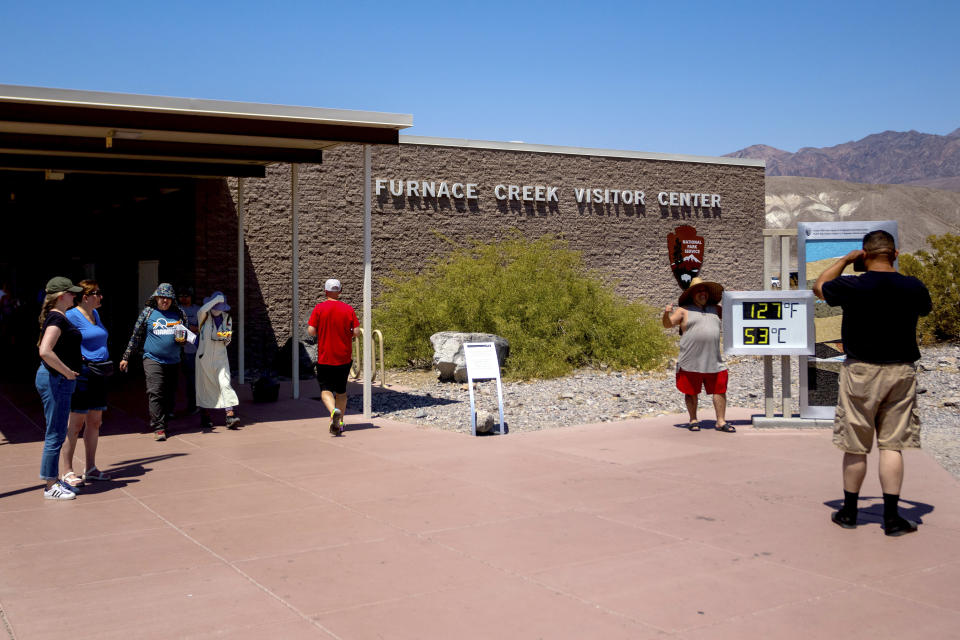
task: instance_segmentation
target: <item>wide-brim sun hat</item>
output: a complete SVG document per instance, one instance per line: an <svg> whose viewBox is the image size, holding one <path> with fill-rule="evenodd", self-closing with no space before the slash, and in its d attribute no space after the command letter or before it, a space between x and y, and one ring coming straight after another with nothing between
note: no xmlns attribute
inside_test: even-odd
<svg viewBox="0 0 960 640"><path fill-rule="evenodd" d="M152 296L155 298L160 297L164 297L174 299L176 298L174 287L169 283L160 283L155 291Z"/></svg>
<svg viewBox="0 0 960 640"><path fill-rule="evenodd" d="M225 301L216 304L212 308L212 310L223 311L228 311L232 308ZM225 298L224 294L219 291L214 291L211 295L206 297L203 301L203 305L207 304L214 299L219 296Z"/></svg>
<svg viewBox="0 0 960 640"><path fill-rule="evenodd" d="M74 285L70 279L60 276L49 279L45 287L45 292L48 294L56 294L66 292L75 293L81 293L84 291L81 287Z"/></svg>
<svg viewBox="0 0 960 640"><path fill-rule="evenodd" d="M681 295L677 304L681 307L691 303L694 295L699 290L707 289L708 294L708 299L707 304L719 304L724 290L723 286L718 283L704 280L698 277L694 277L689 286Z"/></svg>

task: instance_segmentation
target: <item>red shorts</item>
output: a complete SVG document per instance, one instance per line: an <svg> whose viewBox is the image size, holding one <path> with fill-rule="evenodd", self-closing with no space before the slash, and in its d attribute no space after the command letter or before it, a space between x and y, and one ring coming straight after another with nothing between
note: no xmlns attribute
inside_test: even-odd
<svg viewBox="0 0 960 640"><path fill-rule="evenodd" d="M715 373L706 373L692 372L678 369L676 376L676 386L679 391L686 395L699 395L702 387L705 388L707 394L725 394L727 389L728 375L728 370L725 369Z"/></svg>

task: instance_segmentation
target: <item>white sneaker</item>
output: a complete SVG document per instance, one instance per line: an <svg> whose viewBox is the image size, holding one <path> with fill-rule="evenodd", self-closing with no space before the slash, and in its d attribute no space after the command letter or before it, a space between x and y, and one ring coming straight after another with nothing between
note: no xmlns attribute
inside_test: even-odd
<svg viewBox="0 0 960 640"><path fill-rule="evenodd" d="M71 500L76 498L76 494L67 487L59 482L55 482L51 487L51 488L44 491L44 499L61 500Z"/></svg>

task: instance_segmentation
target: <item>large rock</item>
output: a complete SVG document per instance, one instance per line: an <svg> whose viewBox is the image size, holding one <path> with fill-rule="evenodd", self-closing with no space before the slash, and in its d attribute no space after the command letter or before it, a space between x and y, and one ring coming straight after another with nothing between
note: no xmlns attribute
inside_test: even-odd
<svg viewBox="0 0 960 640"><path fill-rule="evenodd" d="M465 382L467 378L464 353L462 344L470 342L493 342L496 350L499 363L502 367L509 353L509 342L504 338L492 334L451 332L439 332L431 336L430 340L434 350L433 363L440 381L450 381Z"/></svg>
<svg viewBox="0 0 960 640"><path fill-rule="evenodd" d="M491 412L483 410L478 410L476 413L476 429L477 433L488 433L492 432L498 418Z"/></svg>
<svg viewBox="0 0 960 640"><path fill-rule="evenodd" d="M299 374L301 379L309 379L315 376L314 369L317 359L317 349L316 338L298 340L296 353L299 360ZM277 352L272 365L272 369L281 375L289 376L292 370L293 345L292 339L288 338L285 343ZM306 336L306 332L302 331L301 336Z"/></svg>

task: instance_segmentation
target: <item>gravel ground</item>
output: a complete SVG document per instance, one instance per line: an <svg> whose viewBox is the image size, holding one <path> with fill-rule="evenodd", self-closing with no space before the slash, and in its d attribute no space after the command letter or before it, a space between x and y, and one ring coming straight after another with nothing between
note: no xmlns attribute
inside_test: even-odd
<svg viewBox="0 0 960 640"><path fill-rule="evenodd" d="M512 431L527 431L609 421L615 421L686 412L682 397L675 389L672 366L654 372L630 373L580 370L565 378L503 383L504 409L507 424ZM942 345L923 349L918 383L923 445L954 477L960 477L960 345ZM469 397L467 384L437 382L432 371L391 371L387 377L393 388L373 396L374 414L405 422L458 431L469 431ZM757 357L730 357L727 361L730 372L728 400L729 406L763 409L763 376L762 359ZM477 383L477 408L497 414L495 382ZM706 396L701 396L702 417L711 418L713 413ZM797 363L792 362L794 408L797 409ZM778 357L774 362L775 390L779 397L780 367ZM351 409L361 409L361 398L354 396L350 398Z"/></svg>

